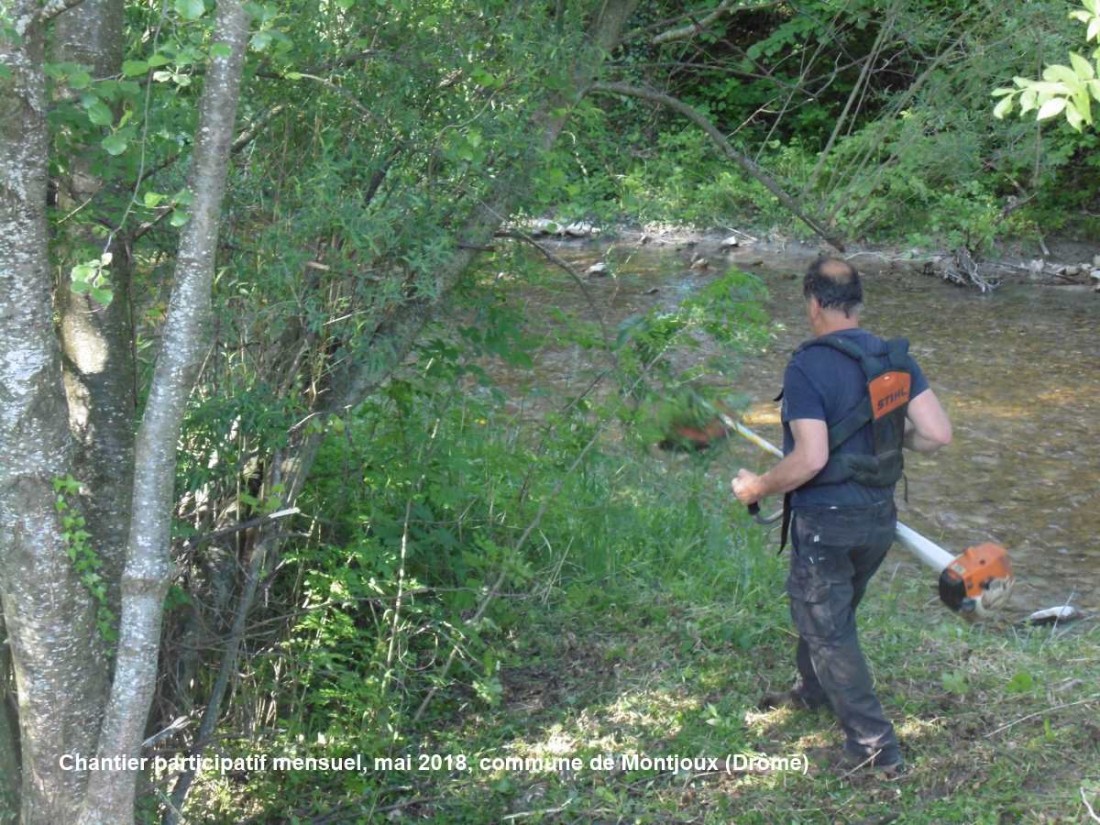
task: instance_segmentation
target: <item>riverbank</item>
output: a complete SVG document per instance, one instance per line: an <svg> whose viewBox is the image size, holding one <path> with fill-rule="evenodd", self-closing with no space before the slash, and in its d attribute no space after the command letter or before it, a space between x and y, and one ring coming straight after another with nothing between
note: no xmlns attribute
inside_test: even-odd
<svg viewBox="0 0 1100 825"><path fill-rule="evenodd" d="M731 262L775 269L792 268L801 272L810 261L822 254L837 255L853 262L860 270L871 273L904 272L949 280L962 286L993 289L1004 283L1028 283L1074 291L1100 293L1100 243L1065 237L998 242L986 255L972 256L965 251L942 248L901 247L889 244L850 244L842 254L820 239L804 241L775 230L761 230L730 227L703 229L668 224L622 225L602 229L591 224L542 221L527 225L536 229L535 237L572 245L592 242L621 244L626 247L657 246L689 251L693 257L717 264L725 257Z"/></svg>

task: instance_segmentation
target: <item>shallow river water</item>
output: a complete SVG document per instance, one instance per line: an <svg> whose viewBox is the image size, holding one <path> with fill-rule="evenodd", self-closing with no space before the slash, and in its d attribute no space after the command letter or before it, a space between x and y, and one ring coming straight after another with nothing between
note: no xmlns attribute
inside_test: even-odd
<svg viewBox="0 0 1100 825"><path fill-rule="evenodd" d="M955 434L953 445L932 456L907 454L908 502L898 496L901 519L954 554L974 544L993 540L1009 549L1018 581L1012 607L1023 612L1066 602L1094 611L1100 604L1100 295L1020 283L983 295L911 271L892 271L857 257L852 262L864 272L865 306L863 326L886 337L904 336L952 418ZM749 247L724 254L711 247L677 248L671 245L615 249L611 255L614 277L586 279L587 298L563 272L538 288L518 287L521 301L536 309L551 305L591 317L598 310L611 328L628 315L677 302L733 264L760 277L767 285L775 338L765 353L744 360L736 386L753 400L745 421L775 444L780 440L777 405L771 402L780 385L785 362L798 343L808 336L799 277L815 253L804 249L779 250ZM536 382L553 391L571 386L592 367L578 350L563 348L538 360ZM729 448L729 474L742 464L760 472L774 461L743 441ZM557 253L580 270L604 256L605 245L559 246ZM690 258L702 254L711 264L705 269L691 269Z"/></svg>

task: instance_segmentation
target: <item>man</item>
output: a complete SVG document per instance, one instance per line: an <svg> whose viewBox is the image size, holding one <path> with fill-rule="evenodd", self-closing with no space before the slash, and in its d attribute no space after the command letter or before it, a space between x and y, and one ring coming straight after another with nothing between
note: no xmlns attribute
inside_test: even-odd
<svg viewBox="0 0 1100 825"><path fill-rule="evenodd" d="M792 618L799 635L796 659L800 681L790 693L765 699L772 707L781 704L804 708L831 707L846 732L845 759L853 765L872 765L889 776L902 772L903 762L894 729L882 710L857 639L855 610L893 540L897 517L893 498L895 483L901 472L901 447L930 452L951 442L951 423L919 367L897 341L893 346L859 327L862 290L857 270L841 259L820 259L810 266L802 284L813 339L796 350L784 374L783 396L784 458L763 476L741 468L732 482L733 493L743 504L752 504L767 496L790 493L792 551L787 588ZM869 381L874 366L891 374L894 390L874 399L879 408L892 405L891 415L872 421L870 398L877 390Z"/></svg>

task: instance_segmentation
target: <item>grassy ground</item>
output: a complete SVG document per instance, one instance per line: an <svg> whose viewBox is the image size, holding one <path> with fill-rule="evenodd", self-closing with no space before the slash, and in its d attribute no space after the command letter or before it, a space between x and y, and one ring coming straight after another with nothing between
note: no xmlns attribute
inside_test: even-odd
<svg viewBox="0 0 1100 825"><path fill-rule="evenodd" d="M500 673L503 691L494 708L460 700L439 709L437 728L407 752L427 770L394 771L383 778L388 789L361 815L440 822L712 823L891 822L936 823L1087 822L1091 818L1083 799L1100 808L1099 627L1091 620L1060 628L1022 628L1006 622L967 623L938 604L930 575L895 549L861 608L861 641L876 674L879 695L898 729L910 770L900 781L886 781L837 765L842 734L828 712L758 711L755 704L764 691L789 686L793 643L783 593L783 565L755 527L737 525L692 547L636 557L600 582L567 586L545 604L527 606ZM806 768L726 770L725 759L733 754L806 758ZM704 758L685 771L637 767L622 758L631 756ZM443 757L436 771L425 757Z"/></svg>

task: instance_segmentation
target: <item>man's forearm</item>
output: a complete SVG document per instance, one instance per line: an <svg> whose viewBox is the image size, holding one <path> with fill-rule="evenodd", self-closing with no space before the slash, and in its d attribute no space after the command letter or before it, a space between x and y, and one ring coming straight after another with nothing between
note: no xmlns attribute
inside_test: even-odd
<svg viewBox="0 0 1100 825"><path fill-rule="evenodd" d="M813 478L821 470L821 466L811 460L799 451L795 450L784 458L770 470L761 476L762 497L773 495L782 494L798 488Z"/></svg>
<svg viewBox="0 0 1100 825"><path fill-rule="evenodd" d="M915 428L907 430L903 442L905 448L919 452L931 452L936 450L942 446L941 441L934 441L924 437Z"/></svg>

